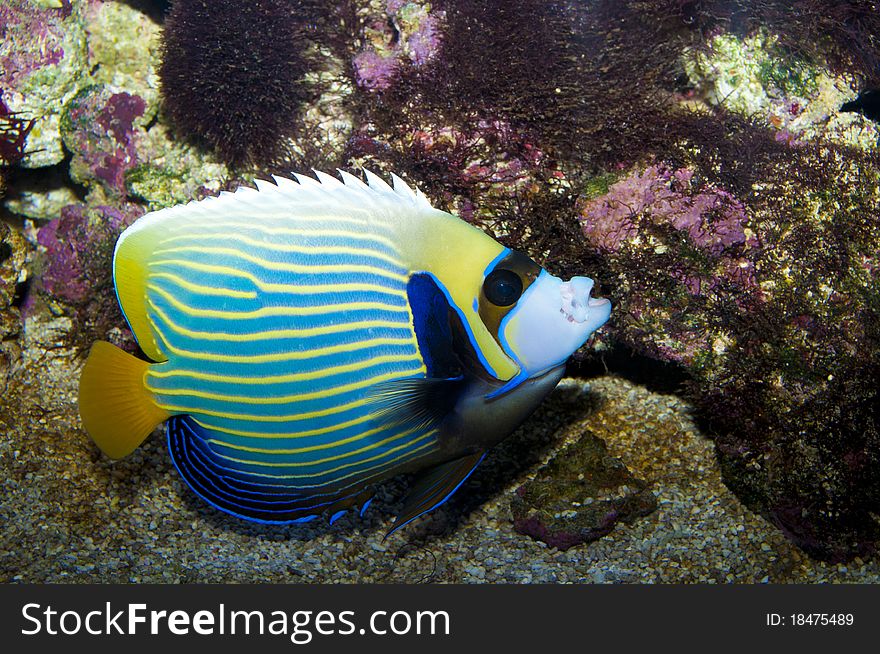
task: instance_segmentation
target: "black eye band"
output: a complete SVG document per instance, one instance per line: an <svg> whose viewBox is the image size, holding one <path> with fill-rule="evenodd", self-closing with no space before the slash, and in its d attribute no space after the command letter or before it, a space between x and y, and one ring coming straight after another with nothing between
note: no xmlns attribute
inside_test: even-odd
<svg viewBox="0 0 880 654"><path fill-rule="evenodd" d="M523 291L523 284L522 280L518 274L512 270L495 268L486 278L483 285L483 291L486 299L494 305L501 307L506 307L515 304L521 296Z"/></svg>

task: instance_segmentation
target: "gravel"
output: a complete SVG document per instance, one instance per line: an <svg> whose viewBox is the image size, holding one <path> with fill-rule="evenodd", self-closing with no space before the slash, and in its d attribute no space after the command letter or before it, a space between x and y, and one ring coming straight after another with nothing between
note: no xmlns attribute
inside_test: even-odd
<svg viewBox="0 0 880 654"><path fill-rule="evenodd" d="M76 406L76 388L81 361L62 345L69 320L30 317L25 330L22 362L0 402L0 477L3 489L0 505L0 582L436 582L502 583L755 582L875 582L880 580L880 558L831 565L809 559L768 522L746 509L723 484L710 440L697 430L687 404L676 396L657 394L621 378L606 376L586 382L567 378L528 422L490 456L458 493L438 510L383 541L406 487L406 479L384 484L363 519L351 512L331 526L324 522L278 527L252 524L219 513L194 496L176 473L158 430L134 455L115 463L103 457L81 429ZM513 531L510 507L513 492L561 448L578 437L585 425L608 444L609 454L620 458L633 475L648 482L658 501L658 510L595 541L561 552Z"/></svg>

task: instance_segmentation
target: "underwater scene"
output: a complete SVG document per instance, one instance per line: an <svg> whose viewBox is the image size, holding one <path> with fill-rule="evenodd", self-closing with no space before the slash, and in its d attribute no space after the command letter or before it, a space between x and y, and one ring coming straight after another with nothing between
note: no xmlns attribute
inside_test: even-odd
<svg viewBox="0 0 880 654"><path fill-rule="evenodd" d="M880 3L863 0L432 0L0 0L0 582L807 583L880 581Z"/></svg>

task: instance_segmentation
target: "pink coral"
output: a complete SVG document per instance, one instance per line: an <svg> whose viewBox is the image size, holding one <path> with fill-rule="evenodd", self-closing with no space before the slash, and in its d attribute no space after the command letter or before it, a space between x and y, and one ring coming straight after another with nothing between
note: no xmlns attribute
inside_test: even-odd
<svg viewBox="0 0 880 654"><path fill-rule="evenodd" d="M442 36L439 20L434 16L430 15L422 20L417 30L410 35L407 41L409 52L409 57L416 66L421 66L425 64L435 57L439 50Z"/></svg>
<svg viewBox="0 0 880 654"><path fill-rule="evenodd" d="M583 229L590 243L601 250L612 252L618 251L641 231L652 226L669 226L686 235L693 245L711 255L717 256L732 247L746 244L757 245L753 239L749 241L745 229L747 218L742 203L725 191L714 188L694 189L693 172L687 169L672 170L664 165L653 165L640 172L634 172L611 186L608 193L585 203L581 211Z"/></svg>
<svg viewBox="0 0 880 654"><path fill-rule="evenodd" d="M103 251L110 251L119 233L144 211L138 205L123 205L122 210L108 206L99 206L91 209L79 204L64 206L59 217L41 228L38 234L38 243L45 249L46 259L42 274L43 289L55 298L71 304L80 304L91 298L95 291L95 280L105 276L107 262L99 255Z"/></svg>
<svg viewBox="0 0 880 654"><path fill-rule="evenodd" d="M354 57L352 62L357 82L362 88L381 91L390 87L399 73L402 65L409 63L417 68L423 66L435 58L439 51L442 40L442 22L443 12L430 12L430 8L419 3L400 0L389 0L385 7L385 15L369 24L366 31L369 44Z"/></svg>
<svg viewBox="0 0 880 654"><path fill-rule="evenodd" d="M353 64L358 84L365 88L376 90L383 90L388 88L397 74L400 66L395 56L383 56L371 49L360 53L354 57Z"/></svg>
<svg viewBox="0 0 880 654"><path fill-rule="evenodd" d="M81 93L70 103L67 122L62 132L65 144L74 155L70 173L79 181L87 184L98 182L114 195L125 198L125 173L138 163L137 146L138 129L134 123L145 112L146 102L138 96L125 93L113 93L105 87L90 87Z"/></svg>

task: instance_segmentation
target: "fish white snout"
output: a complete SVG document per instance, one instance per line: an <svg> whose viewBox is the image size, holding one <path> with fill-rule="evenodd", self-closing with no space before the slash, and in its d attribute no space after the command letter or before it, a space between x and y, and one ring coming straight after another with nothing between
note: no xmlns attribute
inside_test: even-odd
<svg viewBox="0 0 880 654"><path fill-rule="evenodd" d="M563 362L588 339L592 333L609 319L612 304L606 299L591 298L594 281L587 277L575 277L566 282L543 271L523 296L515 309L501 323L502 341L508 351L516 357L526 375L532 376L543 372Z"/></svg>
<svg viewBox="0 0 880 654"><path fill-rule="evenodd" d="M592 298L591 295L594 284L592 279L585 277L574 277L568 282L562 283L560 287L561 305L560 311L569 322L584 323L590 317L591 311L602 313L611 308L608 300L603 298Z"/></svg>
<svg viewBox="0 0 880 654"><path fill-rule="evenodd" d="M589 313L590 301L590 295L594 284L591 279L584 277L576 277L568 282L562 283L560 287L560 293L562 305L560 310L569 322L574 322L581 323L585 321Z"/></svg>

